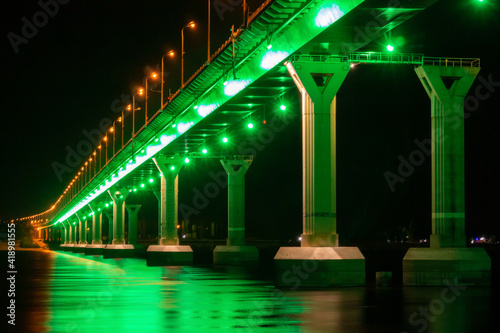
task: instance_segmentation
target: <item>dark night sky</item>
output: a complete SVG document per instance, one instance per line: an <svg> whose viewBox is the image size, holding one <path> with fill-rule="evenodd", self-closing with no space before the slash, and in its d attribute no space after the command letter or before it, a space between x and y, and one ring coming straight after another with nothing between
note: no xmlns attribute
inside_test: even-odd
<svg viewBox="0 0 500 333"><path fill-rule="evenodd" d="M186 31L186 77L190 76L206 59L206 1L128 0L89 1L73 0L61 6L57 14L15 53L7 38L8 32L20 33L24 15L30 19L40 8L36 1L6 0L1 2L2 28L2 105L1 122L0 220L26 216L48 209L62 192L73 175L67 174L60 183L50 165L55 161L64 162L67 146L74 147L84 138L82 130L96 128L101 118L117 116L112 111L112 102L123 94L129 94L133 86L140 83L148 69L159 64L163 51L180 48L180 28L191 19L200 23L195 31ZM341 240L371 239L374 233L413 223L424 237L430 230L430 158L392 193L383 177L385 171L396 171L399 156L407 157L416 147L413 141L430 137L430 103L411 66L359 66L349 74L338 95L338 211ZM430 56L481 57L481 75L500 82L500 67L498 59L498 7L490 0L478 5L475 0L440 0L437 4L395 29L391 38L405 37L397 51L421 53ZM261 238L278 237L278 230L286 230L287 236L299 235L301 228L301 170L300 117L296 117L258 155L247 176L247 217L249 233ZM499 150L500 91L494 91L466 121L466 193L468 234L500 232L497 210L500 184L496 156ZM188 168L180 177L180 203L192 203L193 188L202 187L207 181L205 169L221 170L216 163L201 162ZM240 7L231 12L225 12L222 20L214 11L212 21L212 52L229 37L231 25L241 23ZM221 194L198 218L202 220L225 219L225 195ZM169 62L167 84L174 92L179 86L180 60ZM291 112L299 113L297 93L287 95ZM368 45L365 50L381 51L383 39ZM263 1L249 1L252 10ZM150 195L144 201L153 202Z"/></svg>

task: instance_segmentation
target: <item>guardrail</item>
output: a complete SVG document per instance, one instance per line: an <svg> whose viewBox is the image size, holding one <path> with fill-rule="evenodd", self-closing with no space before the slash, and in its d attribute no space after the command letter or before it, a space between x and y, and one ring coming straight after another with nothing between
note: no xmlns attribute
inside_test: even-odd
<svg viewBox="0 0 500 333"><path fill-rule="evenodd" d="M425 57L423 64L426 65L436 66L451 67L480 67L480 58L458 58L436 57Z"/></svg>

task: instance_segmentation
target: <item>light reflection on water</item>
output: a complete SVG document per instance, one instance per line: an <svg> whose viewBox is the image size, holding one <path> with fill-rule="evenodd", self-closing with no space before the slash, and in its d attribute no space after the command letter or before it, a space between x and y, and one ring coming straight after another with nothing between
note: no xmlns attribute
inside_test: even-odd
<svg viewBox="0 0 500 333"><path fill-rule="evenodd" d="M144 260L138 259L115 260L62 252L38 251L26 253L23 264L34 266L23 275L26 285L20 287L17 298L27 300L18 318L26 318L16 328L18 332L250 332L417 332L455 332L490 331L490 307L491 297L489 288L466 288L450 303L436 301L442 298L443 288L349 288L322 290L278 290L272 283L244 269L203 267L147 267ZM418 311L428 306L432 301L435 308L428 319ZM446 294L449 299L454 294Z"/></svg>

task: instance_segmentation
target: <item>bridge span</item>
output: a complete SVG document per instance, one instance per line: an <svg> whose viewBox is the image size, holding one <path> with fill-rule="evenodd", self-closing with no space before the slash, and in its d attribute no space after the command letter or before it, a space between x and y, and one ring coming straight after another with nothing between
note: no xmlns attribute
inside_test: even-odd
<svg viewBox="0 0 500 333"><path fill-rule="evenodd" d="M466 248L465 239L464 152L463 101L480 69L480 59L448 58L432 58L417 54L357 52L363 47L433 4L436 0L391 1L373 0L267 0L247 18L245 25L233 30L229 39L184 84L153 116L136 106L135 100L129 111L125 109L55 203L48 211L25 218L34 221L45 237L61 239L63 249L113 257L130 257L143 250L137 243L137 214L141 205L127 205L127 197L145 188L145 182L160 174L161 190L157 194L159 209L159 241L146 251L148 265L181 265L193 263L191 247L180 245L177 235L178 217L178 174L189 160L195 158L218 158L228 177L228 237L226 246L216 246L213 263L222 265L255 264L259 258L257 248L245 245L245 221L244 217L245 175L253 160L252 156L208 151L214 142L227 141L226 132L241 125L242 121L259 112L269 100L278 100L293 88L300 91L302 102L303 210L302 247L282 247L275 256L275 281L277 285L291 285L295 281L288 276L297 267L315 266L315 274L306 283L312 286L361 285L365 283L365 259L357 247L339 247L337 230L336 179L336 95L351 68L359 64L393 64L412 65L431 101L432 165L432 224L431 249L410 249L403 262L404 283L410 285L442 285L453 276L457 276L459 283L489 285L490 260L484 250ZM103 214L109 214L112 244L102 244ZM129 234L125 238L125 224L127 211Z"/></svg>

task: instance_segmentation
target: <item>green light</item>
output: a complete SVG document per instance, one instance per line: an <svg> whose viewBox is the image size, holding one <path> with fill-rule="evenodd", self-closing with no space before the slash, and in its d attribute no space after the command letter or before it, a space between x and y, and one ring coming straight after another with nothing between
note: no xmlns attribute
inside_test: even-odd
<svg viewBox="0 0 500 333"><path fill-rule="evenodd" d="M224 93L225 95L230 97L235 95L238 93L251 83L251 80L245 80L239 79L241 80L233 80L224 82Z"/></svg>
<svg viewBox="0 0 500 333"><path fill-rule="evenodd" d="M123 199L123 195L120 195L120 199Z"/></svg>
<svg viewBox="0 0 500 333"><path fill-rule="evenodd" d="M164 175L161 173L159 173L159 176L162 177Z"/></svg>
<svg viewBox="0 0 500 333"><path fill-rule="evenodd" d="M394 47L393 46L389 44L390 45L387 45L386 49L388 49L386 50L390 52L394 51Z"/></svg>
<svg viewBox="0 0 500 333"><path fill-rule="evenodd" d="M110 201L110 205L113 205L113 201Z"/></svg>
<svg viewBox="0 0 500 333"><path fill-rule="evenodd" d="M185 163L189 163L190 162L189 158L186 157L184 161Z"/></svg>
<svg viewBox="0 0 500 333"><path fill-rule="evenodd" d="M145 187L145 184L142 184L140 185L142 189L143 188Z"/></svg>
<svg viewBox="0 0 500 333"><path fill-rule="evenodd" d="M158 142L160 140L157 138L156 137L155 142Z"/></svg>
<svg viewBox="0 0 500 333"><path fill-rule="evenodd" d="M267 47L268 51L269 50L272 48L272 44L269 44Z"/></svg>
<svg viewBox="0 0 500 333"><path fill-rule="evenodd" d="M151 183L155 182L154 181L153 178L150 178L149 181Z"/></svg>
<svg viewBox="0 0 500 333"><path fill-rule="evenodd" d="M250 129L251 129L255 126L251 123L248 123L247 127Z"/></svg>
<svg viewBox="0 0 500 333"><path fill-rule="evenodd" d="M173 166L172 165L170 169L172 170L175 170L175 167Z"/></svg>
<svg viewBox="0 0 500 333"><path fill-rule="evenodd" d="M91 216L91 213L89 213L88 216Z"/></svg>
<svg viewBox="0 0 500 333"><path fill-rule="evenodd" d="M101 211L101 208L98 208L98 211Z"/></svg>
<svg viewBox="0 0 500 333"><path fill-rule="evenodd" d="M73 225L77 224L75 223L77 222L73 222Z"/></svg>
<svg viewBox="0 0 500 333"><path fill-rule="evenodd" d="M203 154L207 154L208 150L207 152L207 149L203 149L202 152Z"/></svg>
<svg viewBox="0 0 500 333"><path fill-rule="evenodd" d="M315 19L315 25L320 28L325 28L331 25L332 24L344 15L344 13L340 8L339 6L334 4L334 5L327 7L322 8L318 13L318 14Z"/></svg>
<svg viewBox="0 0 500 333"><path fill-rule="evenodd" d="M195 111L197 108L198 110L198 105L194 106Z"/></svg>
<svg viewBox="0 0 500 333"><path fill-rule="evenodd" d="M135 192L138 190L135 188L132 190Z"/></svg>
<svg viewBox="0 0 500 333"><path fill-rule="evenodd" d="M106 202L105 207L108 207L110 205L107 203Z"/></svg>
<svg viewBox="0 0 500 333"><path fill-rule="evenodd" d="M283 60L290 55L288 54L290 53L283 51L267 51L264 55L261 61L260 67L267 70L272 68Z"/></svg>
<svg viewBox="0 0 500 333"><path fill-rule="evenodd" d="M172 128L175 128L176 126L176 124L174 124L173 123Z"/></svg>
<svg viewBox="0 0 500 333"><path fill-rule="evenodd" d="M227 143L228 142L228 138L226 137L225 136L222 140L222 142Z"/></svg>
<svg viewBox="0 0 500 333"><path fill-rule="evenodd" d="M286 106L282 104L280 107L281 110L284 111L286 110Z"/></svg>

